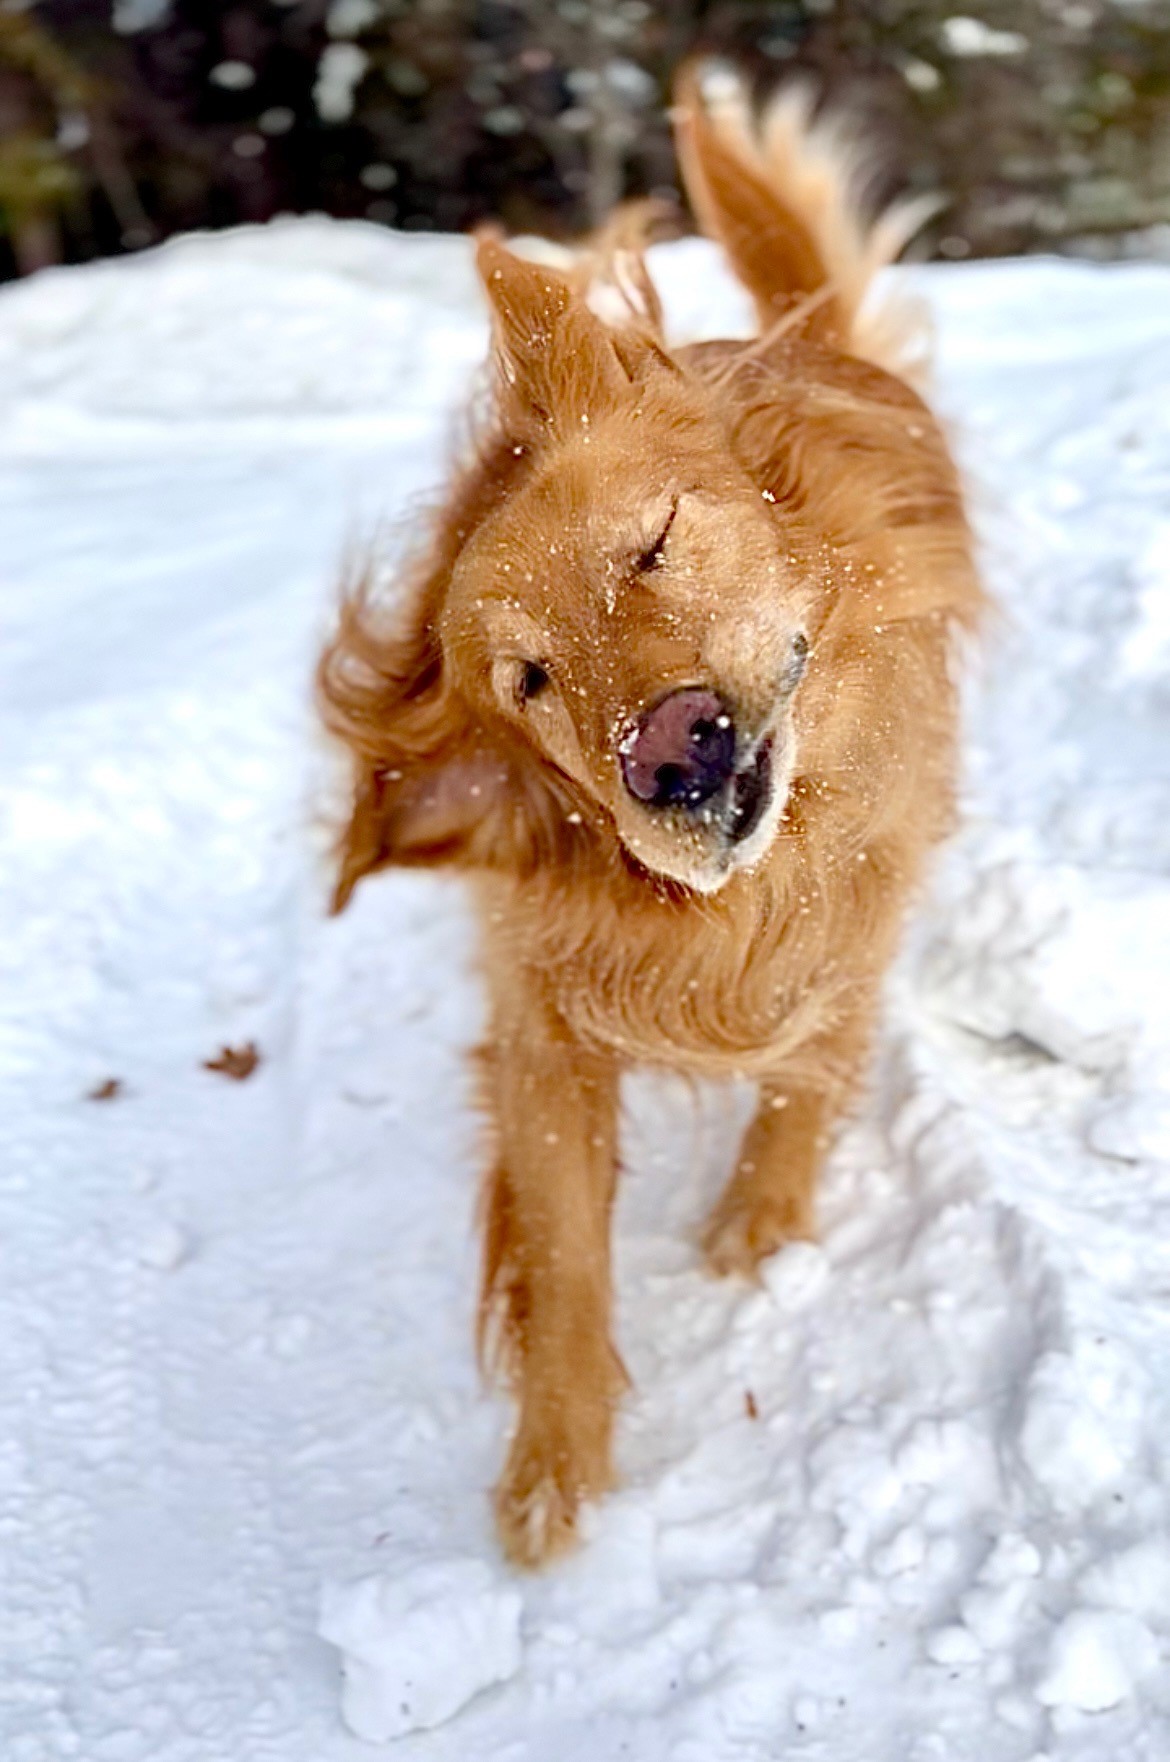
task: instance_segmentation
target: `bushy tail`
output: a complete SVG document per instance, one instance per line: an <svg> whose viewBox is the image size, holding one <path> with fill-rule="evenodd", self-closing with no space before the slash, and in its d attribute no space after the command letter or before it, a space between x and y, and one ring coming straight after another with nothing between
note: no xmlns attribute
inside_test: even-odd
<svg viewBox="0 0 1170 1762"><path fill-rule="evenodd" d="M922 350L923 321L906 300L884 299L879 306L869 297L876 273L895 259L937 206L933 198L905 199L870 222L863 211L860 150L837 119L814 118L813 96L803 84L784 87L757 119L739 80L721 69L712 73L693 66L685 69L677 87L674 113L678 154L687 193L702 230L722 245L734 271L754 298L764 332L781 322L799 323L805 334L832 341L849 352L906 375Z"/></svg>

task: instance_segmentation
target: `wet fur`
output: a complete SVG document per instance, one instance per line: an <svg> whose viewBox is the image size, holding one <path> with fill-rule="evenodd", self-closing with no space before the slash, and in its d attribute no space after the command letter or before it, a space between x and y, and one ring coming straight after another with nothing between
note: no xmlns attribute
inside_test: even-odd
<svg viewBox="0 0 1170 1762"><path fill-rule="evenodd" d="M866 229L852 207L842 151L789 97L756 132L739 101L706 107L689 79L678 102L679 155L695 210L757 302L761 336L668 351L629 215L614 230L607 262L630 295L628 323L603 327L569 277L516 260L492 239L481 242L480 264L495 323L496 392L484 434L456 477L396 606L361 588L348 596L319 674L326 720L354 755L355 800L341 855L338 908L361 877L384 864L452 865L468 873L479 913L492 1020L480 1081L494 1142L485 1190L481 1345L493 1344L516 1389L519 1423L495 1500L502 1541L515 1561L536 1565L572 1542L579 1505L611 1483L611 1425L625 1377L610 1338L609 1218L616 1172L620 1072L635 1062L759 1080L762 1101L735 1174L704 1236L715 1270L751 1274L761 1256L813 1228L815 1180L827 1146L863 1071L883 975L928 851L950 825L955 754L954 639L975 623L981 605L958 482L940 429L908 381L886 369L907 358L908 335L872 316L870 277L902 239L897 221ZM765 499L785 566L796 573L812 660L794 703L796 770L778 833L761 859L707 894L654 872L617 835L605 795L587 784L607 755L582 722L580 765L553 764L523 721L495 713L473 685L472 637L448 622L453 580L490 579L508 563L486 538L552 456L592 521L616 478L654 498L656 448L701 470L704 485L751 483ZM550 494L511 528L510 556L547 554L573 516ZM566 627L583 616L571 572L551 570L542 590ZM612 688L586 644L573 686L588 703ZM690 587L695 621L721 594L717 570Z"/></svg>

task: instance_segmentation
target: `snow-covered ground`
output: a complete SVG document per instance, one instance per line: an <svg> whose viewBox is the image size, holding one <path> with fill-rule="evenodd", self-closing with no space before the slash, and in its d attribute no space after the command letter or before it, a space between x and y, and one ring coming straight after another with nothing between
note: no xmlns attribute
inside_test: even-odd
<svg viewBox="0 0 1170 1762"><path fill-rule="evenodd" d="M692 1231L729 1161L742 1102L646 1077L632 1085L617 1243L620 1341L636 1382L620 1428L621 1491L596 1515L589 1547L542 1578L518 1580L498 1560L486 1501L508 1415L472 1369L476 1124L462 1056L480 1019L468 918L456 883L394 874L367 885L341 921L323 918L330 768L314 735L306 682L344 551L380 522L407 520L439 477L484 333L465 244L304 220L174 245L131 262L50 274L0 293L0 1746L5 1762L338 1762L372 1753L343 1727L337 1639L351 1658L349 1714L363 1729L406 1729L447 1713L480 1682L503 1679L397 1752L422 1762L1027 1762L1164 1762L1170 1750L1170 587L1170 270L1026 263L918 271L938 321L940 390L965 460L1000 613L972 703L970 809L897 974L870 1101L832 1161L821 1245L784 1250L758 1290L710 1282L698 1267ZM721 330L740 310L705 247L665 247L656 264L680 333ZM203 1068L222 1048L255 1041L262 1063L243 1083Z"/></svg>

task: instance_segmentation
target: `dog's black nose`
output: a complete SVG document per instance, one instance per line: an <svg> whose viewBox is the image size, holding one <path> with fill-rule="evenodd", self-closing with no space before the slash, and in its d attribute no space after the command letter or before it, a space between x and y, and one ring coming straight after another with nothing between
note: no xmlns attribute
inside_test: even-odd
<svg viewBox="0 0 1170 1762"><path fill-rule="evenodd" d="M715 692L700 688L683 688L672 692L644 713L620 749L625 785L637 800L652 807L697 808L723 788L734 772L736 739L733 719Z"/></svg>

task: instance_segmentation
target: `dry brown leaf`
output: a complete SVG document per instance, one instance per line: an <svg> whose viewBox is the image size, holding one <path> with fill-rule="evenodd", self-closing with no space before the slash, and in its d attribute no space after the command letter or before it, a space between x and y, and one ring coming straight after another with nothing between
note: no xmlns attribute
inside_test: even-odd
<svg viewBox="0 0 1170 1762"><path fill-rule="evenodd" d="M753 1393L749 1390L745 1392L745 1407L747 1415L750 1419L755 1420L758 1418L758 1406Z"/></svg>
<svg viewBox="0 0 1170 1762"><path fill-rule="evenodd" d="M250 1041L238 1047L223 1046L217 1056L204 1062L203 1068L241 1082L251 1076L260 1063L260 1054L254 1042Z"/></svg>
<svg viewBox="0 0 1170 1762"><path fill-rule="evenodd" d="M116 1099L123 1093L123 1084L120 1079L112 1077L106 1079L89 1091L86 1098L91 1101L104 1102Z"/></svg>

